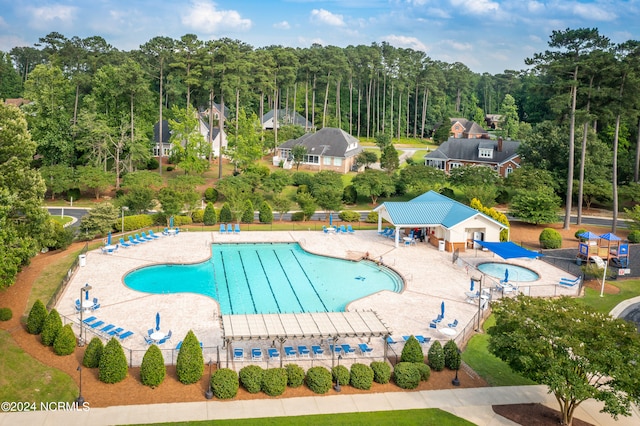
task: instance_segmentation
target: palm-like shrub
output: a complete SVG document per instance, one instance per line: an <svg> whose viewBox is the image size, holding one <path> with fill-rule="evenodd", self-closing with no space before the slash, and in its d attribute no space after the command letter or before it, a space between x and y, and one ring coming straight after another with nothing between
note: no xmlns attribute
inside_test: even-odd
<svg viewBox="0 0 640 426"><path fill-rule="evenodd" d="M98 377L101 382L106 383L117 383L125 379L127 375L127 360L124 352L120 344L115 338L111 338L104 347L99 363L99 373Z"/></svg>
<svg viewBox="0 0 640 426"><path fill-rule="evenodd" d="M211 378L211 384L212 390L215 396L220 399L230 399L236 396L239 388L239 383L238 376L234 370L223 368L214 372Z"/></svg>
<svg viewBox="0 0 640 426"><path fill-rule="evenodd" d="M0 308L0 321L7 321L11 319L12 317L12 310L9 308Z"/></svg>
<svg viewBox="0 0 640 426"><path fill-rule="evenodd" d="M562 235L556 230L552 228L545 228L541 233L539 237L539 241L543 249L556 249L561 247L562 243Z"/></svg>
<svg viewBox="0 0 640 426"><path fill-rule="evenodd" d="M429 380L431 371L429 366L423 362L416 362L418 363L414 363L419 372L421 381L427 381Z"/></svg>
<svg viewBox="0 0 640 426"><path fill-rule="evenodd" d="M332 377L330 372L324 367L317 366L309 369L306 374L305 380L306 386L315 393L319 394L323 394L327 392L331 389L332 381Z"/></svg>
<svg viewBox="0 0 640 426"><path fill-rule="evenodd" d="M444 362L444 354L443 349L439 341L434 341L430 347L428 353L428 363L431 368L436 371L442 371L445 365Z"/></svg>
<svg viewBox="0 0 640 426"><path fill-rule="evenodd" d="M368 366L364 364L359 363L355 363L351 366L350 377L350 385L358 389L367 390L371 388L373 381L374 374L372 369Z"/></svg>
<svg viewBox="0 0 640 426"><path fill-rule="evenodd" d="M373 361L370 365L374 374L373 380L377 383L381 384L385 384L389 383L391 376L391 368L389 364L385 362L379 361Z"/></svg>
<svg viewBox="0 0 640 426"><path fill-rule="evenodd" d="M262 387L262 383L264 371L260 366L254 365L249 365L242 368L239 373L239 380L241 385L250 393L254 394L260 392Z"/></svg>
<svg viewBox="0 0 640 426"><path fill-rule="evenodd" d="M99 363L104 349L104 346L101 339L95 336L90 342L86 348L83 358L82 365L88 368L95 368L99 367Z"/></svg>
<svg viewBox="0 0 640 426"><path fill-rule="evenodd" d="M74 352L76 345L76 338L73 330L71 324L67 324L61 328L57 335L53 344L53 348L55 353L60 356L70 355Z"/></svg>
<svg viewBox="0 0 640 426"><path fill-rule="evenodd" d="M278 396L283 394L286 388L287 380L287 371L283 368L273 368L267 369L264 373L262 383L262 391L266 394L270 396Z"/></svg>
<svg viewBox="0 0 640 426"><path fill-rule="evenodd" d="M338 365L340 366L333 367L331 371L333 380L334 382L338 383L338 379L341 385L345 385L349 383L350 379L350 373L348 368L343 365Z"/></svg>
<svg viewBox="0 0 640 426"><path fill-rule="evenodd" d="M41 333L45 320L48 315L45 305L39 300L36 300L29 313L27 321L27 329L28 333L36 335Z"/></svg>
<svg viewBox="0 0 640 426"><path fill-rule="evenodd" d="M300 386L304 383L305 373L303 368L296 364L287 364L286 368L288 379L287 385L290 387L295 388Z"/></svg>
<svg viewBox="0 0 640 426"><path fill-rule="evenodd" d="M400 388L407 389L415 389L419 385L420 379L420 372L418 368L415 363L407 362L401 362L396 364L394 370L394 381Z"/></svg>
<svg viewBox="0 0 640 426"><path fill-rule="evenodd" d="M143 358L140 369L141 382L145 385L154 388L162 383L166 375L166 369L163 356L161 350L154 343L147 350Z"/></svg>
<svg viewBox="0 0 640 426"><path fill-rule="evenodd" d="M178 354L176 364L176 373L179 381L184 384L192 384L201 379L204 369L204 360L202 350L199 345L199 341L191 329L185 337Z"/></svg>
<svg viewBox="0 0 640 426"><path fill-rule="evenodd" d="M401 362L424 362L424 356L420 344L416 338L412 334L406 342L403 348L401 355Z"/></svg>
<svg viewBox="0 0 640 426"><path fill-rule="evenodd" d="M52 346L58 334L62 328L62 321L59 314L55 308L50 311L45 320L42 329L41 336L42 344L46 346Z"/></svg>
<svg viewBox="0 0 640 426"><path fill-rule="evenodd" d="M453 370L458 370L461 363L461 359L458 347L454 340L450 340L443 346L444 358L444 364L446 368Z"/></svg>

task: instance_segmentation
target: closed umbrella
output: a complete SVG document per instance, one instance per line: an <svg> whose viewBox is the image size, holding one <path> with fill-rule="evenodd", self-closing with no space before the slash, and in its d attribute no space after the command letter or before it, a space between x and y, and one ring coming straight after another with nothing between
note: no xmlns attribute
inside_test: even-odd
<svg viewBox="0 0 640 426"><path fill-rule="evenodd" d="M89 290L87 289L85 289L85 299L88 300L89 300ZM88 283L84 286L87 287L89 286Z"/></svg>
<svg viewBox="0 0 640 426"><path fill-rule="evenodd" d="M160 316L159 312L157 312L156 317L156 331L159 331L160 329Z"/></svg>
<svg viewBox="0 0 640 426"><path fill-rule="evenodd" d="M471 279L470 282L470 291L473 292L474 290L474 284L475 284L473 279Z"/></svg>
<svg viewBox="0 0 640 426"><path fill-rule="evenodd" d="M509 271L507 267L505 270L505 274L504 281L505 283L508 282L509 275Z"/></svg>
<svg viewBox="0 0 640 426"><path fill-rule="evenodd" d="M330 213L329 220L329 225L332 226L332 213Z"/></svg>
<svg viewBox="0 0 640 426"><path fill-rule="evenodd" d="M111 245L111 232L109 232L107 238L107 245Z"/></svg>
<svg viewBox="0 0 640 426"><path fill-rule="evenodd" d="M445 316L445 303L446 302L442 301L441 306L441 317L444 318Z"/></svg>
<svg viewBox="0 0 640 426"><path fill-rule="evenodd" d="M172 215L170 218L170 222L169 227L172 228L173 228L174 221L174 217Z"/></svg>

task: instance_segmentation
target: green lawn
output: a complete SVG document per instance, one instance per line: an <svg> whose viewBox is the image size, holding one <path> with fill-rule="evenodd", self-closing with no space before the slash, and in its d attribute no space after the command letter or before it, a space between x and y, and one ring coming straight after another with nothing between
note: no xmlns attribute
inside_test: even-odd
<svg viewBox="0 0 640 426"><path fill-rule="evenodd" d="M53 216L52 214L51 218L55 221L59 223L64 226L65 225L68 223L72 222L73 218L69 216L62 216L64 217L57 216Z"/></svg>
<svg viewBox="0 0 640 426"><path fill-rule="evenodd" d="M623 301L640 295L640 280L625 280L623 281L607 281L608 284L612 284L620 289L619 294L604 294L604 297L600 297L600 291L597 291L590 288L585 288L585 297L577 299L600 312L608 314L616 305Z"/></svg>

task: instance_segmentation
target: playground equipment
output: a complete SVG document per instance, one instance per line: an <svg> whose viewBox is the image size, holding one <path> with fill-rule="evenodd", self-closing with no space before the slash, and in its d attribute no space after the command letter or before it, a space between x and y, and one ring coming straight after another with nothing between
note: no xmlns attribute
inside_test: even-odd
<svg viewBox="0 0 640 426"><path fill-rule="evenodd" d="M605 264L609 264L615 267L622 268L626 268L628 265L629 247L627 242L623 243L621 238L611 233L604 234L599 236L591 232L586 232L578 235L581 239L577 256L576 262L579 266L583 262L592 262L596 263L598 267L603 268Z"/></svg>

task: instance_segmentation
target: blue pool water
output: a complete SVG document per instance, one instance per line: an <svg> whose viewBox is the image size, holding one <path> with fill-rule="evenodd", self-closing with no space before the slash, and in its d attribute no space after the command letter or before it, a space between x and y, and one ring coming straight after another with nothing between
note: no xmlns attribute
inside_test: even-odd
<svg viewBox="0 0 640 426"><path fill-rule="evenodd" d="M507 268L509 272L508 279L509 281L520 282L529 282L539 280L539 275L535 272L527 268L512 264L493 262L478 264L477 268L482 272L493 277L503 280L505 277L505 271Z"/></svg>
<svg viewBox="0 0 640 426"><path fill-rule="evenodd" d="M382 290L400 292L402 288L402 279L392 271L369 261L355 262L311 254L305 251L297 244L284 243L268 244L213 244L211 259L202 263L185 265L158 265L142 268L127 274L124 279L125 284L135 290L157 294L185 292L196 293L212 297L219 302L222 314L294 313L343 311L350 302Z"/></svg>

